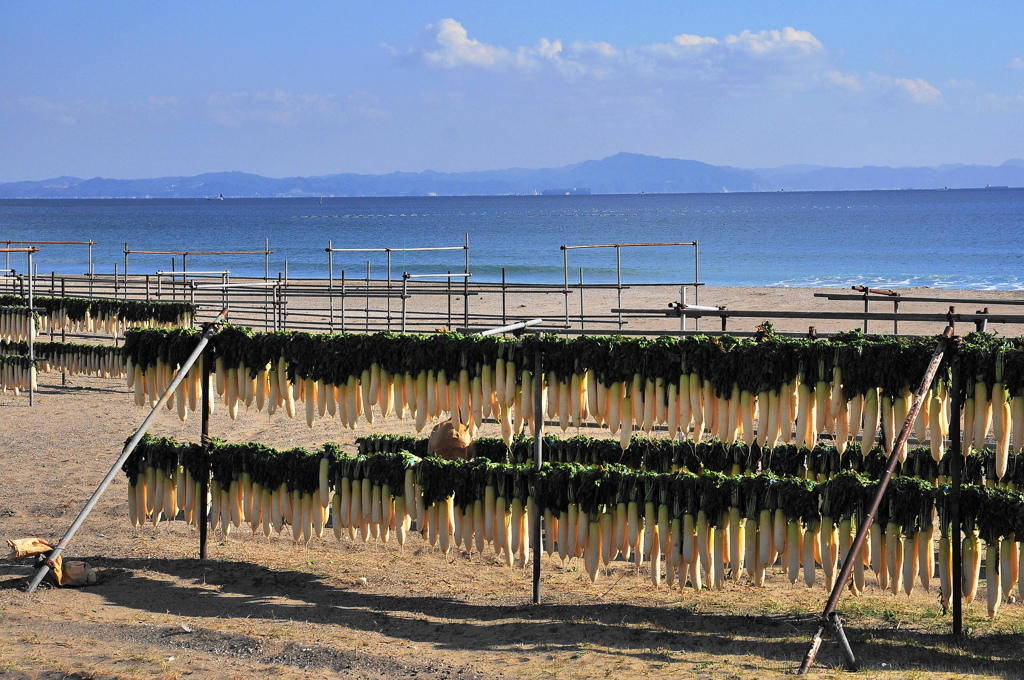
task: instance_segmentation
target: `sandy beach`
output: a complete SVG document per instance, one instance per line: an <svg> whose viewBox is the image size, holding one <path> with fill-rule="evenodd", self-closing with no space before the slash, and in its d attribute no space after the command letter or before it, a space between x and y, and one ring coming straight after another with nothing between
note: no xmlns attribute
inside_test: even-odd
<svg viewBox="0 0 1024 680"><path fill-rule="evenodd" d="M81 589L44 588L31 596L22 591L28 569L0 559L0 676L7 678L86 678L277 677L416 678L765 677L794 671L809 642L828 593L789 583L780 570L771 570L765 589L729 580L723 591L699 593L652 587L648 571L617 562L592 585L581 565L543 558L542 606L531 605L530 569L501 567L492 554L443 554L414 534L404 548L328 538L304 545L241 531L228 538L211 537L209 560L198 562L198 533L179 520L134 530L127 520L126 479L120 474L68 548L67 557L85 559L100 572L98 585ZM35 407L9 392L0 394L0 539L36 536L55 542L63 534L145 415L122 381L41 375ZM983 598L965 608L965 626L973 631L960 648L948 644L949 617L941 615L935 592L898 596L880 592L872 580L863 598L843 598L847 629L870 677L913 671L917 678L1015 676L1019 671L1024 612L1020 603L1006 605L994 623L987 620ZM350 451L355 437L368 432L415 433L411 422L393 419L344 431L334 419L318 420L311 429L301 418L246 412L232 422L221 407L211 418L212 435L231 442L254 441L282 449L337 441ZM809 288L706 288L699 302L739 310L862 311L862 302L830 302ZM150 429L154 435L199 441L198 417L183 423L163 409ZM1019 292L905 289L904 296L1019 299ZM848 330L862 324L842 321L778 320L775 328L795 332ZM630 291L626 305L652 309L666 307L670 291ZM819 676L835 674L842 660L834 643L827 641L818 660ZM945 313L951 302L901 304L901 311ZM564 301L527 302L529 314L553 315ZM942 325L900 323L900 333L939 334ZM652 330L678 328L679 319L643 321ZM729 330L753 331L759 320L730 320ZM989 326L1008 336L1021 335L1020 328ZM891 331L892 322L875 322L872 332ZM610 309L608 301L593 298L593 309ZM994 312L1021 313L1021 307L1000 307ZM956 311L971 312L980 307L965 302ZM718 321L704 320L702 328L717 328Z"/></svg>

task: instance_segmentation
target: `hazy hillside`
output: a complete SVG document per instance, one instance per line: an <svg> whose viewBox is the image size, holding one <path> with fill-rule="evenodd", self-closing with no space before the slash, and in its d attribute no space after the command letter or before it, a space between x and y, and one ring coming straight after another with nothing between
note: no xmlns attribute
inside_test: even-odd
<svg viewBox="0 0 1024 680"><path fill-rule="evenodd" d="M168 198L330 196L486 195L527 194L549 190L588 189L591 193L610 194L635 193L716 193L720 192L967 188L994 186L1024 186L1024 160L1014 158L999 166L954 165L898 168L884 167L837 168L803 165L751 170L705 164L697 161L621 153L610 157L557 168L448 173L429 171L417 173L399 172L381 175L339 174L311 177L271 178L239 172L210 173L196 176L125 180L100 178L84 179L69 177L0 184L0 198Z"/></svg>

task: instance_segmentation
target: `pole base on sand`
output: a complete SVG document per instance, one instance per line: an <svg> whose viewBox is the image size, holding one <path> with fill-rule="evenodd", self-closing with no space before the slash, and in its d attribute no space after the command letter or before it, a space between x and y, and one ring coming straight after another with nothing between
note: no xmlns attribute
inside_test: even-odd
<svg viewBox="0 0 1024 680"><path fill-rule="evenodd" d="M847 671L856 672L858 668L856 659L842 625L841 619L836 611L829 613L828 619L821 622L812 639L811 645L799 670L799 674L806 674L813 663L820 649L826 630L838 639Z"/></svg>

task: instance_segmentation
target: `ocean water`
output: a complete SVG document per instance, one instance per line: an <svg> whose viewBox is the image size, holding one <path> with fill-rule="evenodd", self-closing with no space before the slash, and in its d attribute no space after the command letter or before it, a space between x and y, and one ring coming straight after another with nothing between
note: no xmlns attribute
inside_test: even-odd
<svg viewBox="0 0 1024 680"><path fill-rule="evenodd" d="M327 248L391 248L391 276L465 270L465 250L412 252L400 248L464 247L468 236L472 280L499 281L504 267L509 282L562 283L566 253L571 282L578 282L581 268L588 284L616 281L616 250L611 248L561 250L562 245L699 242L699 280L709 285L820 286L869 285L879 287L927 286L978 289L1024 289L1024 189L982 190L552 196L277 199L0 200L0 248L4 241L95 241L93 260L96 272L123 271L125 244L131 251L263 251L268 238L270 276L288 269L290 277L327 277ZM696 276L693 246L620 248L623 282L692 282ZM189 255L189 270L229 270L233 276L263 276L266 262L263 254L227 255ZM77 274L87 271L88 249L84 246L46 246L34 257L40 273ZM383 252L334 252L334 276L386 275L387 254ZM181 256L131 254L128 272L136 274L182 268ZM24 270L24 255L13 255L9 266Z"/></svg>

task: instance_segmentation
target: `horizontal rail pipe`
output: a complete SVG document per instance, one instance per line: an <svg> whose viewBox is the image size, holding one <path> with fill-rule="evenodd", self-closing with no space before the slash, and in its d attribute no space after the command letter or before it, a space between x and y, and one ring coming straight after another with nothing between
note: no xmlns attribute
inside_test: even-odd
<svg viewBox="0 0 1024 680"><path fill-rule="evenodd" d="M183 277L206 276L222 276L231 274L230 270L214 271L178 270L172 271L156 270L155 275L177 278Z"/></svg>
<svg viewBox="0 0 1024 680"><path fill-rule="evenodd" d="M600 248L639 247L666 246L695 246L699 242L676 242L674 243L625 243L603 244L575 245L562 245L559 249L566 250L577 249Z"/></svg>
<svg viewBox="0 0 1024 680"><path fill-rule="evenodd" d="M89 241L22 241L2 240L0 243L5 243L9 246L14 244L27 245L97 245L99 242Z"/></svg>
<svg viewBox="0 0 1024 680"><path fill-rule="evenodd" d="M610 310L627 314L638 314L673 317L685 314L692 317L745 318L781 318L835 320L857 320L866 318L872 320L894 320L912 322L941 322L949 320L973 323L977 321L987 320L993 323L1024 323L1024 315L1006 315L963 313L886 313L787 311L739 310L720 310L716 311L688 310L678 312L674 309L665 310L657 309L627 309L623 308Z"/></svg>
<svg viewBox="0 0 1024 680"><path fill-rule="evenodd" d="M1024 306L1024 298L1016 299L965 298L947 297L901 296L897 298L885 296L870 296L851 294L814 293L814 297L819 297L834 301L846 301L893 302L897 300L901 302L920 302L977 304L1019 306Z"/></svg>
<svg viewBox="0 0 1024 680"><path fill-rule="evenodd" d="M271 250L251 251L160 251L138 250L127 250L123 251L127 254L175 255L183 255L187 256L196 255L253 255L257 254L262 255L275 253Z"/></svg>
<svg viewBox="0 0 1024 680"><path fill-rule="evenodd" d="M332 248L334 247L325 248L325 252L415 252L438 251L467 250L467 246L451 246L449 247L424 247L402 248Z"/></svg>

